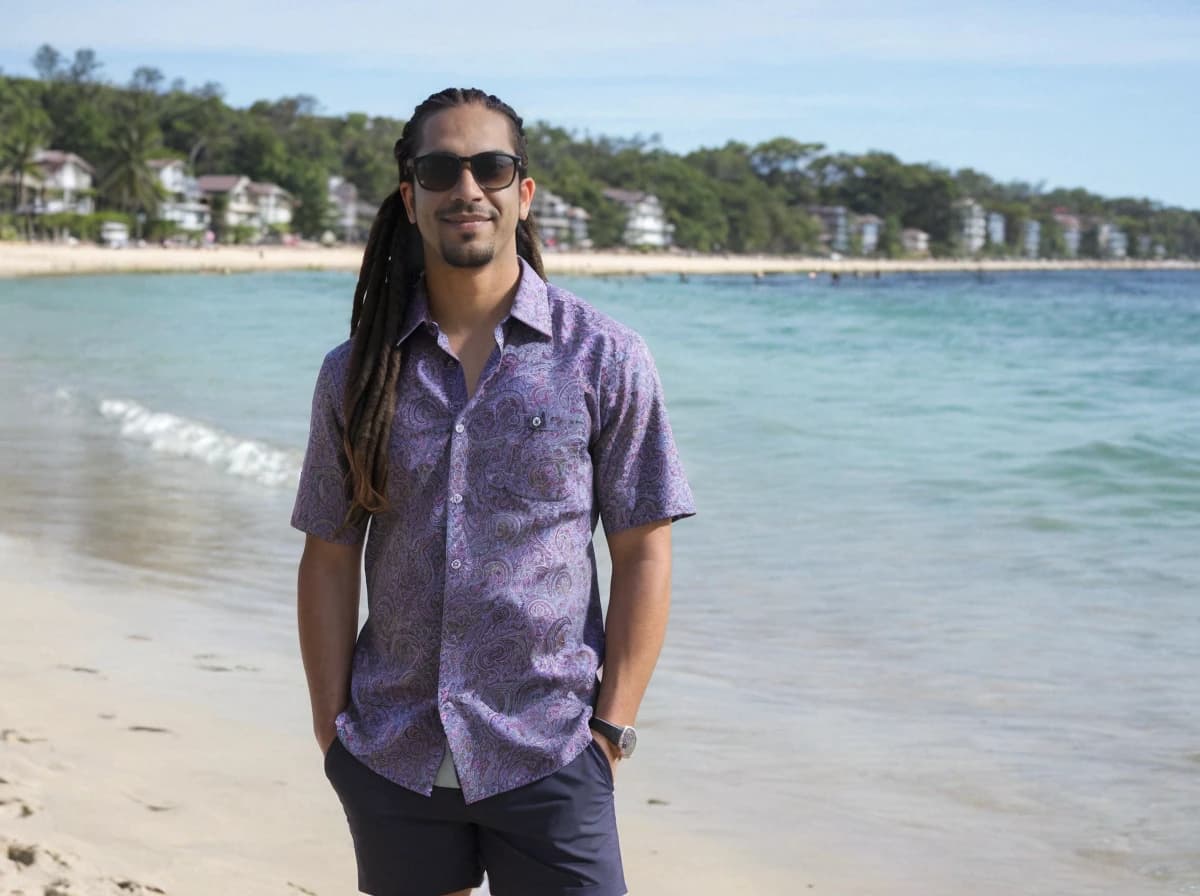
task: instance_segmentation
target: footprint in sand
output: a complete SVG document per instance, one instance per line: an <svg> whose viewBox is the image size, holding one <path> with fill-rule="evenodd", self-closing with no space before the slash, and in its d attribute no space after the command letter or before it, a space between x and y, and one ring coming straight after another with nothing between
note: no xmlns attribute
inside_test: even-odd
<svg viewBox="0 0 1200 896"><path fill-rule="evenodd" d="M128 730L132 732L153 733L162 733L169 734L173 733L168 729L156 726L142 725L133 725L128 727Z"/></svg>
<svg viewBox="0 0 1200 896"><path fill-rule="evenodd" d="M35 738L24 735L15 729L8 728L0 731L0 742L4 742L15 741L22 744L32 744L45 742L46 738Z"/></svg>

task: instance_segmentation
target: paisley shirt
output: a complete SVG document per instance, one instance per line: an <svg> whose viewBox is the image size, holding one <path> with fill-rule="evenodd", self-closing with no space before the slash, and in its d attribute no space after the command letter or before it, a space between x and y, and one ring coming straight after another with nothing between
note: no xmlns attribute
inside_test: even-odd
<svg viewBox="0 0 1200 896"><path fill-rule="evenodd" d="M413 291L399 341L404 350L389 448L388 509L360 528L338 532L346 512L343 394L351 343L342 344L327 354L316 383L309 440L291 525L328 541L353 544L366 538L364 557L369 613L354 650L349 704L336 720L339 737L351 753L375 772L409 789L429 796L447 744L467 803L533 782L568 764L586 747L598 668L604 660L604 630L592 538L598 518L609 534L655 521L675 520L694 513L693 499L673 440L654 363L641 337L568 292L548 284L524 263L510 315L495 330L496 346L469 400L461 367L429 313L423 286Z"/></svg>

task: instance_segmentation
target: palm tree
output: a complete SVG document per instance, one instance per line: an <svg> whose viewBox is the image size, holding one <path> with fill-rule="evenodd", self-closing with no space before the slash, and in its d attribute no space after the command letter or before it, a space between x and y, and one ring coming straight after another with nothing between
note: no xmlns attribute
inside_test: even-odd
<svg viewBox="0 0 1200 896"><path fill-rule="evenodd" d="M122 123L115 134L111 164L99 186L100 193L113 205L125 212L144 211L152 217L164 193L148 162L161 147L160 135L151 121L145 117L134 117Z"/></svg>
<svg viewBox="0 0 1200 896"><path fill-rule="evenodd" d="M36 161L37 153L47 139L51 129L51 122L41 106L28 90L21 89L19 85L10 84L6 94L0 97L0 172L13 179L13 210L16 215L25 203L26 178L38 176L39 170Z"/></svg>

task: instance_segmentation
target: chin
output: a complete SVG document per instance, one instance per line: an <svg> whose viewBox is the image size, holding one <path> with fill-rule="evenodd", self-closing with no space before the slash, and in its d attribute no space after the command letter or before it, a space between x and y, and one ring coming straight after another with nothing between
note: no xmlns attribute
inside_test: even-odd
<svg viewBox="0 0 1200 896"><path fill-rule="evenodd" d="M451 247L443 246L442 255L445 262L452 267L473 268L485 266L491 262L495 256L494 245L476 245L466 244Z"/></svg>

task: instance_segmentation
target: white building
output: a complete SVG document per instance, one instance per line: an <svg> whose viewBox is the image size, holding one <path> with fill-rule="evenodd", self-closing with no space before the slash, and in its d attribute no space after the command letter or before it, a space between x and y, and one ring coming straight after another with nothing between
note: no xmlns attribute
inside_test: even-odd
<svg viewBox="0 0 1200 896"><path fill-rule="evenodd" d="M369 232L369 221L365 231L359 223L364 211L371 211L364 204L360 203L357 187L352 183L339 176L331 176L327 182L327 200L329 211L329 226L344 242L356 242L364 239Z"/></svg>
<svg viewBox="0 0 1200 896"><path fill-rule="evenodd" d="M260 229L267 230L274 228L287 228L291 223L295 204L291 194L276 184L268 182L251 182L247 190L248 196L255 203Z"/></svg>
<svg viewBox="0 0 1200 896"><path fill-rule="evenodd" d="M901 244L905 254L915 256L929 255L929 233L915 228L904 228L901 233Z"/></svg>
<svg viewBox="0 0 1200 896"><path fill-rule="evenodd" d="M623 243L628 246L642 246L656 248L668 248L673 242L674 225L667 221L662 205L658 198L652 194L613 188L608 188L602 193L605 197L622 205L626 211L626 224L623 236Z"/></svg>
<svg viewBox="0 0 1200 896"><path fill-rule="evenodd" d="M822 228L821 241L831 253L846 253L849 248L849 216L847 210L844 206L810 206L807 211L820 221Z"/></svg>
<svg viewBox="0 0 1200 896"><path fill-rule="evenodd" d="M1098 233L1098 242L1101 256L1113 259L1123 259L1127 257L1128 251L1128 242L1126 234L1116 226L1108 222L1099 224Z"/></svg>
<svg viewBox="0 0 1200 896"><path fill-rule="evenodd" d="M567 201L548 190L536 190L531 209L542 244L549 248L568 246L576 248L588 248L592 245L588 231L589 214L582 208L570 205Z"/></svg>
<svg viewBox="0 0 1200 896"><path fill-rule="evenodd" d="M1067 256L1073 258L1078 255L1082 232L1081 223L1078 217L1059 210L1054 213L1054 218L1061 230L1063 237Z"/></svg>
<svg viewBox="0 0 1200 896"><path fill-rule="evenodd" d="M219 197L224 197L225 205L223 221L218 222L214 219L213 224L220 223L227 227L257 226L257 207L249 195L250 178L240 175L203 175L197 179L197 185L210 209L214 207L214 201Z"/></svg>
<svg viewBox="0 0 1200 896"><path fill-rule="evenodd" d="M1040 256L1041 225L1039 221L1033 219L1029 219L1024 222L1024 226L1022 238L1023 255L1027 258L1036 259Z"/></svg>
<svg viewBox="0 0 1200 896"><path fill-rule="evenodd" d="M189 233L200 233L211 227L211 216L209 207L204 201L204 196L195 178L188 175L184 161L176 159L155 159L148 162L150 169L154 171L167 197L158 205L157 216L159 220L172 222L179 230Z"/></svg>
<svg viewBox="0 0 1200 896"><path fill-rule="evenodd" d="M878 247L883 224L882 219L877 216L868 214L856 217L854 225L859 239L860 246L859 250L862 255L869 255L874 254Z"/></svg>
<svg viewBox="0 0 1200 896"><path fill-rule="evenodd" d="M223 224L227 227L253 227L262 235L273 227L286 228L292 221L294 201L288 192L274 183L256 183L242 175L205 175L197 179L197 185L210 209L217 196L225 197L226 206Z"/></svg>
<svg viewBox="0 0 1200 896"><path fill-rule="evenodd" d="M996 212L990 212L987 216L987 243L993 246L1002 246L1006 244L1005 236L1006 220L1003 214Z"/></svg>
<svg viewBox="0 0 1200 896"><path fill-rule="evenodd" d="M954 202L954 209L958 219L958 246L961 252L970 255L978 253L983 247L986 241L987 233L987 224L985 212L982 206L972 198L965 198Z"/></svg>
<svg viewBox="0 0 1200 896"><path fill-rule="evenodd" d="M95 171L92 165L74 153L51 149L38 151L33 159L40 173L35 195L32 201L32 212L40 214L74 213L81 214L90 214L94 211L93 184Z"/></svg>

